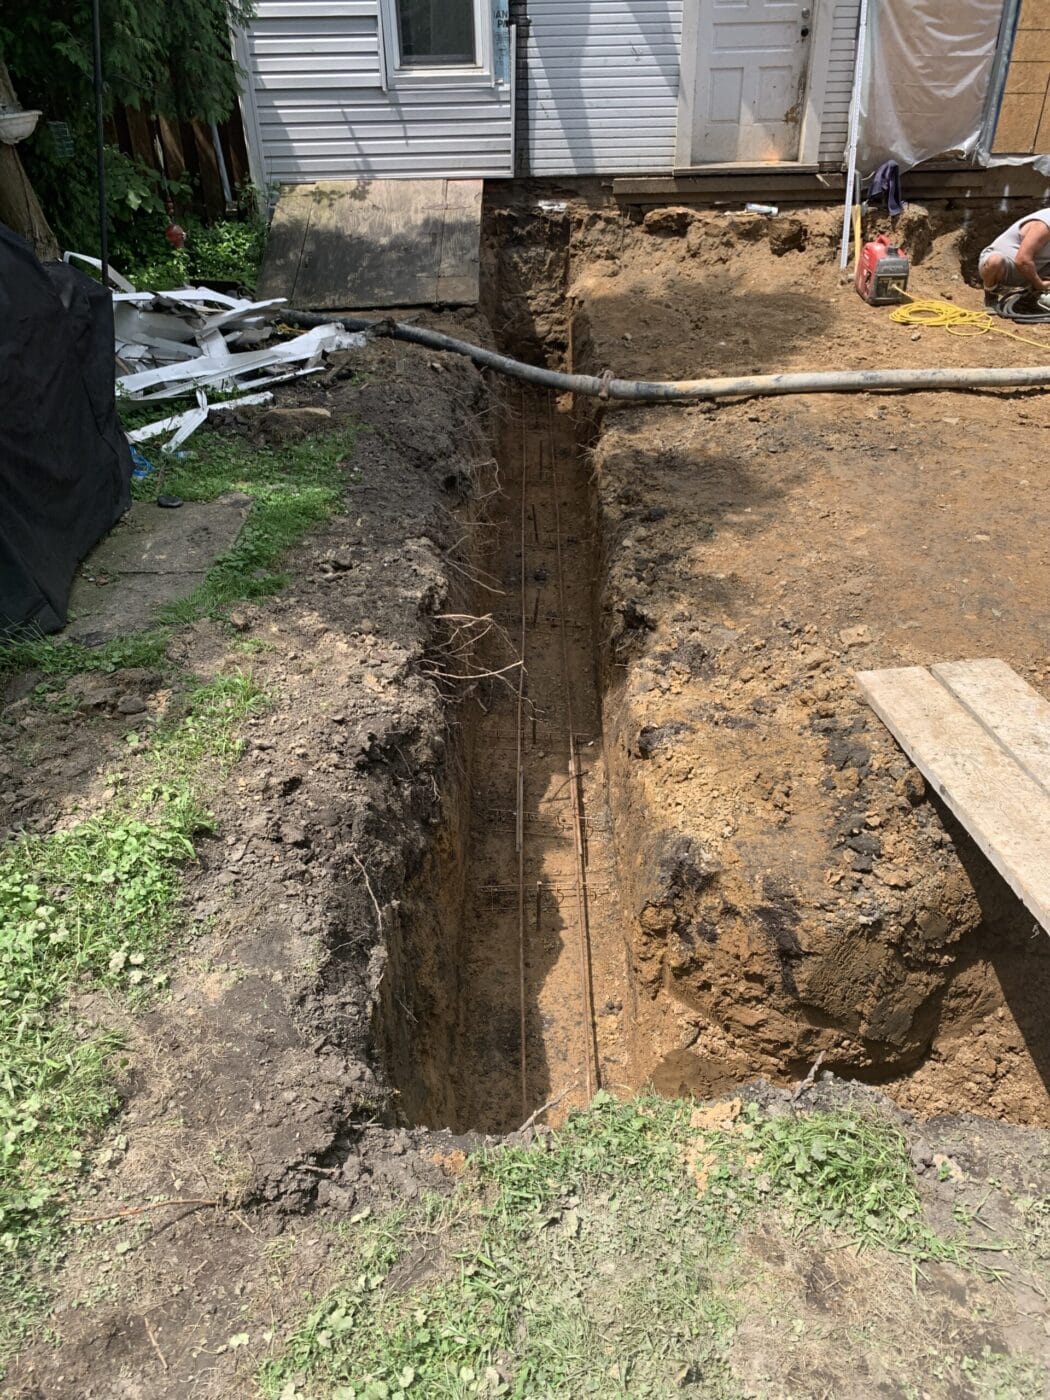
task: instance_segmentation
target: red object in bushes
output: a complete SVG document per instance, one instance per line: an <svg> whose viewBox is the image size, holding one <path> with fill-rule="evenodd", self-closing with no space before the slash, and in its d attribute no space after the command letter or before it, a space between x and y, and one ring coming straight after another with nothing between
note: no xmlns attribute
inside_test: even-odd
<svg viewBox="0 0 1050 1400"><path fill-rule="evenodd" d="M183 247L186 241L186 234L183 228L174 222L170 222L165 231L165 236L167 240L173 247L178 249Z"/></svg>

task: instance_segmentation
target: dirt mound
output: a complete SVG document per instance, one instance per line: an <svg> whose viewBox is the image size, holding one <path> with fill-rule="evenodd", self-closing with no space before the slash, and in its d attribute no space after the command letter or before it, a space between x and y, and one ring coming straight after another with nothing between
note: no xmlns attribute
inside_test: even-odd
<svg viewBox="0 0 1050 1400"><path fill-rule="evenodd" d="M724 1082L726 1064L791 1076L820 1054L842 1073L882 1080L931 1064L900 1091L908 1102L1050 1122L1042 1076L1050 1049L1037 1004L1050 990L1050 943L1031 937L1031 919L924 785L855 690L852 669L996 654L1040 684L1046 643L1040 541L1050 510L1030 443L1015 434L1020 421L1035 435L1050 423L1043 401L956 395L889 400L815 397L689 409L608 412L593 451L605 558L606 734L625 903L637 925L630 944L640 990L639 1077L655 1072L703 1092ZM629 226L616 261L595 261L584 246L572 259L573 345L585 349L585 367L650 378L871 364L1014 363L1032 352L989 336L972 340L900 329L841 283L833 210L790 220L696 212L673 233ZM970 304L959 253L986 235L913 209L901 221L916 252L928 241L912 287ZM1018 446L1005 470L1001 444L1008 435ZM778 258L770 242L786 235L794 247ZM955 1053L981 1029L980 1052Z"/></svg>

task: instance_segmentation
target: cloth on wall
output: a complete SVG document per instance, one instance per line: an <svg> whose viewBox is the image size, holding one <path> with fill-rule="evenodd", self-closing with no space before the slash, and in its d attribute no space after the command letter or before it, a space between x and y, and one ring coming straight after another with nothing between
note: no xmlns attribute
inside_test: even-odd
<svg viewBox="0 0 1050 1400"><path fill-rule="evenodd" d="M1003 0L883 0L869 7L868 35L861 91L858 167L866 175L891 158L905 171L935 156L970 157L977 153L1003 12Z"/></svg>
<svg viewBox="0 0 1050 1400"><path fill-rule="evenodd" d="M887 211L891 216L896 217L903 211L904 203L902 191L900 170L897 161L889 160L878 167L864 191L865 202L872 204L885 200Z"/></svg>

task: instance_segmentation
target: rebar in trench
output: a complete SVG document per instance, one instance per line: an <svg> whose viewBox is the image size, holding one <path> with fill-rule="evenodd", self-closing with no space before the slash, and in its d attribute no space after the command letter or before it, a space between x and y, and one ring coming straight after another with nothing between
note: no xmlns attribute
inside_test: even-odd
<svg viewBox="0 0 1050 1400"><path fill-rule="evenodd" d="M516 767L516 840L518 867L520 1061L522 1111L523 1122L528 1114L526 980L524 797L524 701L527 615L526 598L527 574L526 568L527 428L525 409L525 395L523 390L520 396L521 428L522 440L520 498L520 661L517 700Z"/></svg>
<svg viewBox="0 0 1050 1400"><path fill-rule="evenodd" d="M555 433L553 395L547 394L547 411L555 517L556 558L559 595L560 627L569 745L569 770L575 857L580 949L580 973L585 1029L587 1099L591 1100L601 1080L594 1009L592 964L583 835L583 826L568 644L567 610L563 564L557 441Z"/></svg>

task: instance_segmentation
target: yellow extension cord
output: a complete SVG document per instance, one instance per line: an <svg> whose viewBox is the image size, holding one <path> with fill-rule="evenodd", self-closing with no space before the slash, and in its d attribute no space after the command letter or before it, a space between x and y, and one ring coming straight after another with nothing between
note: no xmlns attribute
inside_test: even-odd
<svg viewBox="0 0 1050 1400"><path fill-rule="evenodd" d="M1045 353L1050 347L1050 342L1007 329L999 318L985 311L970 311L941 300L916 297L901 288L902 295L909 299L911 304L894 308L889 315L893 322L918 328L941 328L954 335L969 338L994 333L1019 342L1035 346Z"/></svg>
<svg viewBox="0 0 1050 1400"><path fill-rule="evenodd" d="M1048 342L1006 328L999 318L985 311L970 311L943 300L917 297L900 287L901 294L911 303L891 310L890 318L893 322L919 329L944 329L949 333L966 339L993 333L1023 343L1035 346L1046 353ZM855 250L854 272L859 264L862 240L861 208L856 203L853 207L853 226Z"/></svg>

